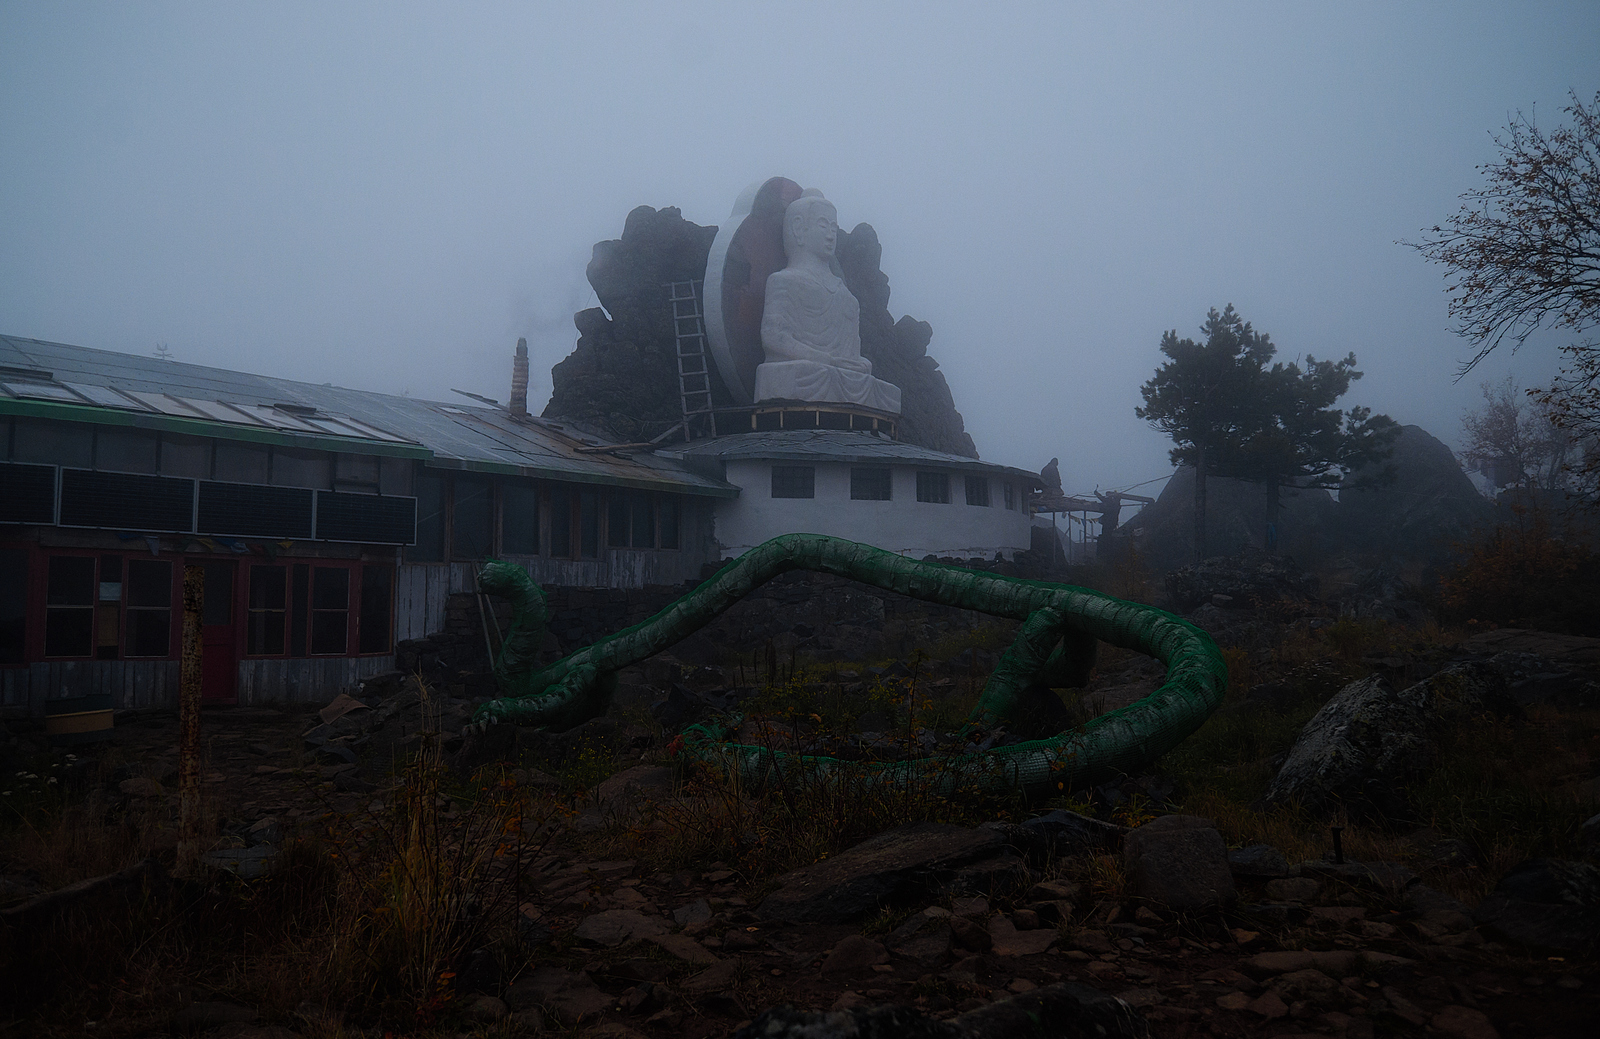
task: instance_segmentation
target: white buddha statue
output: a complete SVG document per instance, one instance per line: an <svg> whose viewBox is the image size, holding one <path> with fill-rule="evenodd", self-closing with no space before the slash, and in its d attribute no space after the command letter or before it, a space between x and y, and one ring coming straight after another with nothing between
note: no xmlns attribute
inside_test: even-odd
<svg viewBox="0 0 1600 1039"><path fill-rule="evenodd" d="M784 214L783 237L787 267L767 277L760 331L764 360L755 371L754 398L757 402L776 399L857 404L898 415L902 406L900 388L872 376L872 363L860 355L859 303L832 267L838 232L835 207L814 190L789 204Z"/></svg>

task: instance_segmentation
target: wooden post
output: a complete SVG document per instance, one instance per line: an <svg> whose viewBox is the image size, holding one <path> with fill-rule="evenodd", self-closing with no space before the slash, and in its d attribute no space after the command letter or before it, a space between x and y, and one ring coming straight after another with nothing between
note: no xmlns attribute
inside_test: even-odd
<svg viewBox="0 0 1600 1039"><path fill-rule="evenodd" d="M204 569L197 564L184 567L182 641L179 717L180 725L179 768L180 826L175 873L179 876L192 876L197 870L199 862L200 786L200 716L202 673L202 646L201 629L204 592Z"/></svg>

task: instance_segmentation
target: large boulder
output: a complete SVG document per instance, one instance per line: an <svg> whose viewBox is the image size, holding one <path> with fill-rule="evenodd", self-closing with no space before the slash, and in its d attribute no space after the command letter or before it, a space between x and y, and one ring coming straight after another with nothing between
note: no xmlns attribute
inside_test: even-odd
<svg viewBox="0 0 1600 1039"><path fill-rule="evenodd" d="M1397 560L1436 561L1448 556L1456 545L1471 540L1491 522L1493 508L1466 476L1449 447L1416 425L1406 425L1395 441L1390 459L1350 474L1341 484L1338 504L1339 526L1348 547L1368 556ZM1361 483L1391 466L1395 479L1381 486L1361 487Z"/></svg>
<svg viewBox="0 0 1600 1039"><path fill-rule="evenodd" d="M1267 490L1263 484L1212 476L1207 478L1207 554L1235 554L1245 550L1282 552L1310 562L1320 561L1335 551L1335 504L1327 490L1280 488L1276 545L1267 546ZM1194 541L1194 470L1183 466L1169 479L1155 503L1146 507L1118 530L1133 539L1140 557L1150 566L1164 570L1194 563L1196 556Z"/></svg>
<svg viewBox="0 0 1600 1039"><path fill-rule="evenodd" d="M1125 865L1135 894L1178 911L1190 911L1232 902L1236 896L1226 844L1210 820L1187 815L1167 815L1129 831L1124 844Z"/></svg>
<svg viewBox="0 0 1600 1039"><path fill-rule="evenodd" d="M1532 859L1513 868L1473 913L1475 920L1490 931L1527 947L1585 953L1600 946L1600 869L1582 862L1550 859Z"/></svg>
<svg viewBox="0 0 1600 1039"><path fill-rule="evenodd" d="M1349 684L1333 697L1305 726L1264 797L1268 803L1298 802L1309 809L1340 801L1369 804L1387 812L1404 807L1400 787L1423 773L1435 761L1441 729L1467 712L1488 709L1501 712L1514 711L1502 672L1486 663L1468 662L1447 667L1428 679L1398 692L1380 674Z"/></svg>

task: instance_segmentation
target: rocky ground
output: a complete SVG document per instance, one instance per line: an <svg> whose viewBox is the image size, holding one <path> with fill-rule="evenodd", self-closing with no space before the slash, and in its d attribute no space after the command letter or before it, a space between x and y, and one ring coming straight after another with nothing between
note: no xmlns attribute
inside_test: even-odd
<svg viewBox="0 0 1600 1039"><path fill-rule="evenodd" d="M685 719L747 698L743 673L659 662L626 675L615 712L562 737L509 727L485 737L459 735L474 705L446 675L426 702L412 679L383 675L355 697L304 710L207 709L202 723L211 866L256 876L295 835L375 833L394 798L397 766L438 731L459 776L501 758L521 789L587 789L561 833L533 862L514 941L482 950L457 967L446 1023L464 1035L573 1034L623 1036L1020 1034L1016 1020L1045 1021L1044 1035L1154 1035L1542 1037L1591 1036L1600 1017L1600 871L1580 860L1535 862L1512 871L1473 905L1450 896L1461 854L1444 839L1403 861L1333 862L1331 841L1322 858L1296 862L1269 846L1230 847L1211 821L1163 809L1160 777L1141 778L1150 809L1114 822L1059 809L969 826L923 823L892 829L813 865L779 877L746 875L723 861L667 866L648 841L698 797L664 755L665 741ZM1466 664L1495 670L1498 693L1515 701L1588 695L1600 642L1492 631L1447 651L1381 648L1366 668L1400 691ZM176 780L176 718L122 716L113 746L54 759L54 773L112 816L171 824ZM341 1035L338 1008L244 1006L227 984L187 988L117 1031L84 1027L84 1034ZM1109 711L1146 695L1162 678L1159 664L1110 652L1075 710ZM1193 616L1247 655L1268 621L1205 597ZM0 883L7 927L25 923L30 902L59 883L10 859ZM958 693L993 662L976 651L926 676L930 686ZM1376 769L1401 767L1343 727L1339 753ZM1248 710L1274 710L1295 683L1271 676L1255 685ZM6 753L19 762L37 738L16 725ZM764 1013L781 1006L831 1015L825 1024ZM1305 773L1335 786L1351 776L1325 768Z"/></svg>

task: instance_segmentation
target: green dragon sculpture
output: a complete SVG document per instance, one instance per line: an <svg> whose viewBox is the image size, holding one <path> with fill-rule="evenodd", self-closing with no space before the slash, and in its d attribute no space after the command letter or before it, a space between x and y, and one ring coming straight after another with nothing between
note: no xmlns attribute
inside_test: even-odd
<svg viewBox="0 0 1600 1039"><path fill-rule="evenodd" d="M1084 788L1142 769L1200 727L1221 702L1227 687L1227 669L1213 640L1199 628L1161 610L1074 586L1019 579L910 559L868 546L824 535L790 533L752 549L652 617L539 669L534 665L548 616L543 594L519 565L491 561L481 570L480 588L511 600L514 622L495 663L496 676L505 696L482 705L473 717L477 726L508 722L566 729L606 712L619 670L662 651L703 626L769 579L796 568L833 574L926 601L1023 621L1015 638L992 673L969 720L987 729L1009 723L1029 687L1068 685L1088 672L1097 640L1147 653L1167 664L1166 682L1144 699L1055 736L963 755L874 764L800 755L726 741L726 726L692 725L682 733L684 753L761 782L798 765L823 773L847 771L881 782L931 782L937 787L1019 788L1029 793Z"/></svg>

